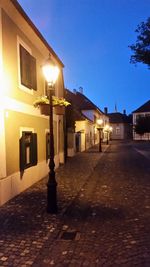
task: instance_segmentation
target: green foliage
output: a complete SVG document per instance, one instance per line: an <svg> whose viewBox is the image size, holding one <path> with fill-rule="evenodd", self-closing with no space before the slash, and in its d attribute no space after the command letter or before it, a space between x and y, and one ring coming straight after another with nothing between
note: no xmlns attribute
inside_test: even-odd
<svg viewBox="0 0 150 267"><path fill-rule="evenodd" d="M143 117L139 117L135 126L135 129L134 129L137 134L143 135L145 133L150 133L150 116L147 116Z"/></svg>
<svg viewBox="0 0 150 267"><path fill-rule="evenodd" d="M130 63L134 64L138 63L142 63L146 64L150 69L150 17L149 17L146 22L141 22L137 27L136 31L135 31L137 34L137 38L136 43L129 46L130 48L133 52L133 54L130 59Z"/></svg>
<svg viewBox="0 0 150 267"><path fill-rule="evenodd" d="M63 98L59 98L55 96L52 97L53 102L53 106L67 106L71 104ZM34 104L33 102L34 107L38 107L42 104L49 104L49 100L47 96L39 96L34 102Z"/></svg>

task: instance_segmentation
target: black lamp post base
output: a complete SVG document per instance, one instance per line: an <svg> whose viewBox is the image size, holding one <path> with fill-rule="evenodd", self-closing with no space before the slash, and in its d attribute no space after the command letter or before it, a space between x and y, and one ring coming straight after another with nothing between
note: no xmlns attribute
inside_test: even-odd
<svg viewBox="0 0 150 267"><path fill-rule="evenodd" d="M102 152L102 140L101 135L102 129L100 128L98 128L99 134L99 152Z"/></svg>
<svg viewBox="0 0 150 267"><path fill-rule="evenodd" d="M48 182L47 187L47 213L54 214L56 214L58 212L57 201L57 184L54 180L54 182Z"/></svg>
<svg viewBox="0 0 150 267"><path fill-rule="evenodd" d="M99 147L99 152L102 152L102 147L101 142L100 140Z"/></svg>

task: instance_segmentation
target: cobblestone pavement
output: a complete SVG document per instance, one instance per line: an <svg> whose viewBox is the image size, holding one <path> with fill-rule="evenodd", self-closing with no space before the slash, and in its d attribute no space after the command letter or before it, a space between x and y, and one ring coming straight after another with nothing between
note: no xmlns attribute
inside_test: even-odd
<svg viewBox="0 0 150 267"><path fill-rule="evenodd" d="M149 142L145 141L137 141L139 142L135 141L134 144L134 148L140 153L144 156L148 158L149 160L150 158L150 140Z"/></svg>
<svg viewBox="0 0 150 267"><path fill-rule="evenodd" d="M46 180L44 179L0 208L0 266L39 267L46 267L50 266L63 267L76 267L80 266L97 267L125 266L130 267L135 266L150 267L150 219L150 160L136 151L134 143L121 143L113 142L103 154L99 153L94 149L87 152L78 154L73 158L69 159L67 163L59 168L56 175L58 183L58 199L59 213L55 215L46 214Z"/></svg>

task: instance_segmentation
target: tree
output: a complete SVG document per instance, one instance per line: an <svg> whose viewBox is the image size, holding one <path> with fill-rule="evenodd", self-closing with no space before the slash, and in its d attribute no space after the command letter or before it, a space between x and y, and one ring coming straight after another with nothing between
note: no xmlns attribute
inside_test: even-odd
<svg viewBox="0 0 150 267"><path fill-rule="evenodd" d="M138 25L136 30L135 31L137 34L137 38L136 43L129 46L131 50L132 50L134 54L132 55L130 59L130 63L134 64L138 63L142 63L147 65L150 70L150 17L149 17L146 22L142 22Z"/></svg>
<svg viewBox="0 0 150 267"><path fill-rule="evenodd" d="M142 136L144 133L150 133L150 116L146 116L144 117L139 117L137 120L134 130L136 133Z"/></svg>

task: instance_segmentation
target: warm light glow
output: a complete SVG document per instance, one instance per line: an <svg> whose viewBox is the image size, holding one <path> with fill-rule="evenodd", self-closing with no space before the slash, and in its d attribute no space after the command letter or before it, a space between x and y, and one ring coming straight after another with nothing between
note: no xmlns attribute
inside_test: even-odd
<svg viewBox="0 0 150 267"><path fill-rule="evenodd" d="M104 130L104 131L108 131L109 129L109 125L105 125Z"/></svg>
<svg viewBox="0 0 150 267"><path fill-rule="evenodd" d="M9 116L9 112L7 111L5 111L5 115L7 119Z"/></svg>
<svg viewBox="0 0 150 267"><path fill-rule="evenodd" d="M103 124L103 120L101 119L97 119L97 123L98 125L102 125Z"/></svg>
<svg viewBox="0 0 150 267"><path fill-rule="evenodd" d="M113 129L113 128L110 126L109 129L111 133Z"/></svg>
<svg viewBox="0 0 150 267"><path fill-rule="evenodd" d="M8 95L11 89L12 81L11 79L10 81L10 77L5 73L2 74L1 72L0 78L0 82L1 80L0 85L0 95L1 97L5 95Z"/></svg>
<svg viewBox="0 0 150 267"><path fill-rule="evenodd" d="M48 84L53 86L55 83L58 77L59 73L59 69L53 62L50 57L49 58L46 62L42 67L43 73L45 78L48 83Z"/></svg>

